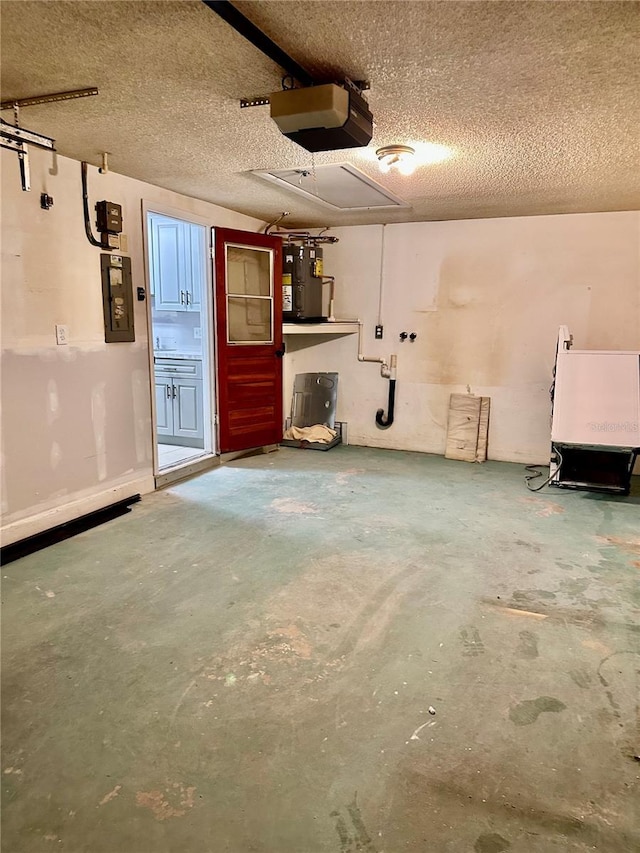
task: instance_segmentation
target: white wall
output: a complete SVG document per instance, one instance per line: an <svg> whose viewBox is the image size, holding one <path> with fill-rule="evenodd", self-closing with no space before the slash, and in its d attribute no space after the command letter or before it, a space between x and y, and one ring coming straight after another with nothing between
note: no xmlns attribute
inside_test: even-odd
<svg viewBox="0 0 640 853"><path fill-rule="evenodd" d="M579 348L639 349L640 343L640 213L617 213L391 225L386 227L383 300L384 341L372 339L378 311L382 226L336 228L340 243L325 250L325 270L337 279L337 315L365 321L365 351L369 354L399 353L396 423L386 432L375 427L375 410L386 405L388 385L375 365L356 362L356 336L308 347L289 337L284 401L290 401L292 374L310 370L338 370L340 377L338 418L348 422L351 443L443 453L449 393L466 389L492 397L489 457L523 462L544 461L549 453L549 387L558 325L569 324ZM31 149L32 192L21 192L16 154L2 149L2 484L3 542L8 543L132 494L153 489L150 384L145 303L135 302L136 343L104 344L99 256L84 235L79 162ZM262 222L113 173L101 177L90 168L91 209L99 198L121 202L135 287L144 281L141 200L208 219L211 224L256 231ZM69 325L70 346L55 346L55 323ZM40 210L39 195L44 190L55 198L51 211ZM416 344L398 344L399 331L418 332Z"/></svg>
<svg viewBox="0 0 640 853"><path fill-rule="evenodd" d="M90 246L84 231L79 162L30 148L32 191L21 192L16 154L2 149L2 486L3 544L11 542L133 494L153 489L151 405L146 310L146 303L135 302L136 343L104 344L99 248ZM102 198L122 204L134 286L145 285L141 200L205 218L210 224L255 231L263 224L258 220L113 173L101 177L93 167L89 171L90 210ZM69 346L56 346L55 324L68 324L70 336ZM43 190L55 198L50 211L41 210L39 200Z"/></svg>
<svg viewBox="0 0 640 853"><path fill-rule="evenodd" d="M399 354L395 423L387 431L376 428L375 409L386 407L388 386L376 365L358 363L356 336L307 347L308 341L290 337L285 406L289 406L293 373L332 369L340 373L338 419L348 422L350 443L444 454L449 394L467 390L491 397L489 458L525 463L549 461L549 392L559 324L569 325L578 349L640 349L640 213L617 213L549 216L386 225L382 301L383 342L373 340L378 311L383 226L362 226L331 229L341 242L325 248L325 273L337 277L336 317L363 319L366 355ZM419 334L416 343L399 343L398 335L402 330Z"/></svg>

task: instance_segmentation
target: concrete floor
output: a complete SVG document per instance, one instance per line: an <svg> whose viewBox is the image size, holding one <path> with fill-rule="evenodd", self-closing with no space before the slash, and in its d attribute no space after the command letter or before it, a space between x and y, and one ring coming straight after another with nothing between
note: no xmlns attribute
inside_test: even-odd
<svg viewBox="0 0 640 853"><path fill-rule="evenodd" d="M537 496L525 490L522 466L496 463L469 465L427 455L338 447L327 453L291 450L245 459L145 498L129 515L4 567L3 851L52 851L100 853L376 853L636 851L640 848L638 705L640 499L547 490Z"/></svg>

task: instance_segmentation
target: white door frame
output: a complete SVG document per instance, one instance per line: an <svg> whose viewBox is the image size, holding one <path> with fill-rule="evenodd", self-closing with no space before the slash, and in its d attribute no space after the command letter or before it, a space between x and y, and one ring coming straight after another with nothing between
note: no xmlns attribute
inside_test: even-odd
<svg viewBox="0 0 640 853"><path fill-rule="evenodd" d="M217 365L215 345L215 303L213 291L212 256L211 242L213 226L208 219L184 210L167 205L142 199L141 204L144 269L147 298L146 303L150 384L152 445L153 449L153 466L156 489L172 481L219 464L219 444L217 431ZM205 253L206 286L202 295L201 312L206 314L206 334L203 338L203 361L208 363L208 382L203 378L203 389L208 417L205 423L205 447L202 456L177 465L160 474L159 469L156 429L157 417L155 397L155 369L153 345L153 330L150 291L151 287L150 248L148 229L148 213L155 213L193 224L204 226L206 230Z"/></svg>

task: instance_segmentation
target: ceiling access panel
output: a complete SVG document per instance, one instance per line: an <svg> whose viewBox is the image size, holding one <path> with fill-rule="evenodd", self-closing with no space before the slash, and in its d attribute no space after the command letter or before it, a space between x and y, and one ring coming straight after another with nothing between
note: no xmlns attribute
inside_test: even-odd
<svg viewBox="0 0 640 853"><path fill-rule="evenodd" d="M250 173L304 197L335 210L351 211L356 210L394 208L409 208L409 204L393 194L357 168L347 163L337 163L311 167L301 167L297 169L273 170L255 170Z"/></svg>

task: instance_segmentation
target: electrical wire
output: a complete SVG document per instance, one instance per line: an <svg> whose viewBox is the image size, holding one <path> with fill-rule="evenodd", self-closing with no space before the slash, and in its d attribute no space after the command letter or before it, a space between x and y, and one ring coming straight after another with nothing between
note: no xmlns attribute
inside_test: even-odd
<svg viewBox="0 0 640 853"><path fill-rule="evenodd" d="M525 475L525 482L527 487L530 491L537 492L541 490L550 483L555 476L559 475L563 462L562 455L558 449L554 447L553 451L558 458L559 462L558 466L554 472L550 473L549 477L541 484L535 488L530 485L531 481L543 476L542 471L538 470L541 466L532 466L534 465L525 466L525 471L533 472L529 475Z"/></svg>
<svg viewBox="0 0 640 853"><path fill-rule="evenodd" d="M289 212L284 211L275 218L272 222L268 223L263 232L266 236L270 234L270 229L280 222L286 217L289 216Z"/></svg>
<svg viewBox="0 0 640 853"><path fill-rule="evenodd" d="M90 218L87 183L87 168L88 164L83 160L81 163L81 174L83 205L83 210L85 230L87 238L91 245L111 251L111 246L107 243L98 240L93 236Z"/></svg>

